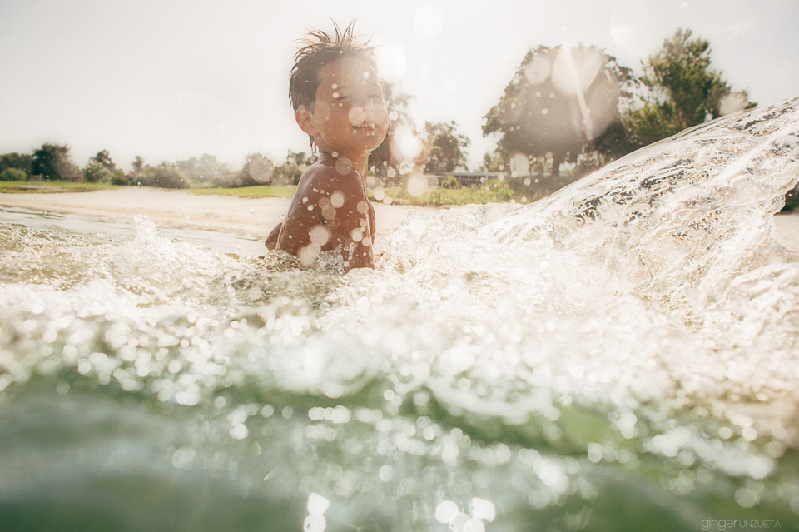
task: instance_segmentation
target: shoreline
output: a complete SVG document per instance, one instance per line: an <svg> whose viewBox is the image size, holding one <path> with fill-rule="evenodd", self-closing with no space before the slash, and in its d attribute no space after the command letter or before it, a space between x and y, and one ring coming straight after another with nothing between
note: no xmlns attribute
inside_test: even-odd
<svg viewBox="0 0 799 532"><path fill-rule="evenodd" d="M98 218L101 221L119 221L132 222L136 214L147 215L158 227L206 231L218 231L238 235L254 242L263 242L273 227L281 221L289 206L290 199L278 197L262 198L244 198L233 196L211 195L196 196L187 191L157 189L149 187L131 187L122 189L84 192L50 193L0 194L0 206L25 209L46 214L50 212ZM378 238L388 236L404 221L411 212L434 212L440 209L432 207L387 206L375 201L376 221L376 234ZM799 213L784 213L774 215L775 227L772 235L775 241L790 251L799 252Z"/></svg>
<svg viewBox="0 0 799 532"><path fill-rule="evenodd" d="M131 187L123 189L82 192L48 193L0 194L0 206L21 208L46 213L50 212L94 217L107 221L132 221L136 213L148 216L156 225L182 229L223 231L263 241L275 225L279 223L287 211L291 199L279 197L259 198L243 198L234 196L212 195L197 196L182 190L166 190L147 187ZM431 207L388 206L374 202L376 214L376 236L385 237L395 230L405 219L410 212L426 211L431 212L439 209Z"/></svg>

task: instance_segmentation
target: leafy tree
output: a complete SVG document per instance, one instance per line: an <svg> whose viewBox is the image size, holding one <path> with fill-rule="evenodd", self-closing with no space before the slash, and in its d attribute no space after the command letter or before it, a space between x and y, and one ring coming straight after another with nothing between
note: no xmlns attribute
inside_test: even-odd
<svg viewBox="0 0 799 532"><path fill-rule="evenodd" d="M108 169L112 172L116 169L116 165L112 160L107 149L97 153L95 157L90 158L90 163L95 162L99 164L104 168Z"/></svg>
<svg viewBox="0 0 799 532"><path fill-rule="evenodd" d="M306 152L294 152L289 149L286 161L287 164L291 164L298 167L304 167L313 164L314 156L306 156Z"/></svg>
<svg viewBox="0 0 799 532"><path fill-rule="evenodd" d="M167 163L163 163L156 167L146 166L139 174L137 179L140 184L146 186L152 186L164 188L169 188L184 189L189 187L188 178L185 172L174 166L168 165Z"/></svg>
<svg viewBox="0 0 799 532"><path fill-rule="evenodd" d="M466 167L467 149L471 140L456 131L457 125L454 121L448 122L434 123L425 122L425 131L429 148L429 156L425 166L425 171L431 174L442 175L447 172L452 172L458 167Z"/></svg>
<svg viewBox="0 0 799 532"><path fill-rule="evenodd" d="M634 149L673 135L687 128L734 111L756 106L755 102L750 102L746 91L734 92L721 77L721 73L711 69L711 49L708 41L700 38L693 39L691 30L678 29L672 37L664 40L662 49L642 63L643 75L640 80L646 91L640 95L641 106L629 113L624 120L625 130L630 147Z"/></svg>
<svg viewBox="0 0 799 532"><path fill-rule="evenodd" d="M0 173L0 181L24 181L27 179L27 175L25 171L18 168L11 167L3 169Z"/></svg>
<svg viewBox="0 0 799 532"><path fill-rule="evenodd" d="M302 174L305 168L313 163L315 158L313 155L308 155L304 152L294 152L289 149L284 165L273 167L270 184L275 185L297 185Z"/></svg>
<svg viewBox="0 0 799 532"><path fill-rule="evenodd" d="M91 157L88 162L82 173L84 180L88 182L99 182L110 183L114 177L116 170L116 165L112 160L107 150L103 150L97 153L95 157Z"/></svg>
<svg viewBox="0 0 799 532"><path fill-rule="evenodd" d="M69 152L70 148L49 143L44 143L41 148L34 150L33 154L32 169L32 174L38 176L45 180L64 180L75 181L79 179L81 175L79 168L70 161Z"/></svg>
<svg viewBox="0 0 799 532"><path fill-rule="evenodd" d="M20 154L16 152L6 153L7 154L0 155L0 172L8 168L14 168L22 170L29 176L32 172L32 166L33 156L26 154Z"/></svg>
<svg viewBox="0 0 799 532"><path fill-rule="evenodd" d="M502 155L499 151L495 149L494 153L485 152L483 161L482 170L489 172L499 172L504 170L505 168L504 160Z"/></svg>
<svg viewBox="0 0 799 532"><path fill-rule="evenodd" d="M247 186L267 185L272 184L275 171L274 163L260 152L248 154L245 159L245 163L240 171L236 173L230 173L225 176L220 176L213 181L216 186L230 187ZM300 153L304 159L304 152L300 152Z"/></svg>
<svg viewBox="0 0 799 532"><path fill-rule="evenodd" d="M94 161L90 159L90 161L83 170L83 177L86 182L102 182L107 183L111 182L114 173L106 167L100 162Z"/></svg>
<svg viewBox="0 0 799 532"><path fill-rule="evenodd" d="M558 46L553 48L541 46L528 51L497 105L491 108L485 118L483 134L501 133L497 148L504 160L509 161L512 155L518 153L528 157L545 157L548 152L553 154L553 174L557 175L559 165L566 160L576 161L579 154L595 147L612 124L619 121L619 107L623 108L630 101L635 83L631 69L621 66L617 59L596 48Z"/></svg>
<svg viewBox="0 0 799 532"><path fill-rule="evenodd" d="M236 177L232 173L226 164L218 162L215 156L206 153L199 157L191 157L189 160L177 161L176 166L185 173L193 181L199 182L226 183L230 181Z"/></svg>
<svg viewBox="0 0 799 532"><path fill-rule="evenodd" d="M293 164L287 163L283 165L275 168L271 185L296 185L298 184L303 172L300 168Z"/></svg>
<svg viewBox="0 0 799 532"><path fill-rule="evenodd" d="M267 185L271 184L275 168L274 163L260 152L256 152L247 155L244 166L240 172L243 178L247 178L255 185ZM305 158L305 153L301 151L298 155L300 160L304 162Z"/></svg>
<svg viewBox="0 0 799 532"><path fill-rule="evenodd" d="M144 167L144 159L140 156L136 156L133 162L132 163L132 169L133 173L137 173L141 172Z"/></svg>

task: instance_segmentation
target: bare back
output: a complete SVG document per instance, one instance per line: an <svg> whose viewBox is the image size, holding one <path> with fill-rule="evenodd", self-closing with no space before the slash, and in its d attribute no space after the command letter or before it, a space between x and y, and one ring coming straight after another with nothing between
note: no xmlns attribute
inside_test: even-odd
<svg viewBox="0 0 799 532"><path fill-rule="evenodd" d="M304 262L311 262L320 252L337 250L342 253L345 270L363 267L374 268L374 257L372 249L375 235L375 219L374 208L368 200L363 181L358 172L326 152L321 152L320 160L307 169L303 174L278 237L275 249L285 251L300 258Z"/></svg>

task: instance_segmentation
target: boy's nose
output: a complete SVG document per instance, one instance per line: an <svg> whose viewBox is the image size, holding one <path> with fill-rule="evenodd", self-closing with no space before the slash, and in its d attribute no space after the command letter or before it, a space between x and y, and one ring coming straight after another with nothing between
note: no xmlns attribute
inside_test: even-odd
<svg viewBox="0 0 799 532"><path fill-rule="evenodd" d="M350 108L349 115L350 122L353 126L357 126L365 121L367 116L367 110L360 106L354 106Z"/></svg>
<svg viewBox="0 0 799 532"><path fill-rule="evenodd" d="M354 107L360 107L366 110L373 110L375 106L373 100L366 95L359 95L355 97L353 104Z"/></svg>

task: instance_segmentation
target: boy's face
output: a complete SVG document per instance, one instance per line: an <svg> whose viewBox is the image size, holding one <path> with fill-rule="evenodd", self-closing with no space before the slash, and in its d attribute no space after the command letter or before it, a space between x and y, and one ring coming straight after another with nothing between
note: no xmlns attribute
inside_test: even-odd
<svg viewBox="0 0 799 532"><path fill-rule="evenodd" d="M346 56L322 69L319 74L319 84L316 94L313 112L298 111L296 117L303 131L313 136L316 143L321 149L330 153L339 153L357 162L379 146L385 137L388 125L388 114L383 93L375 71L365 60L357 57Z"/></svg>

